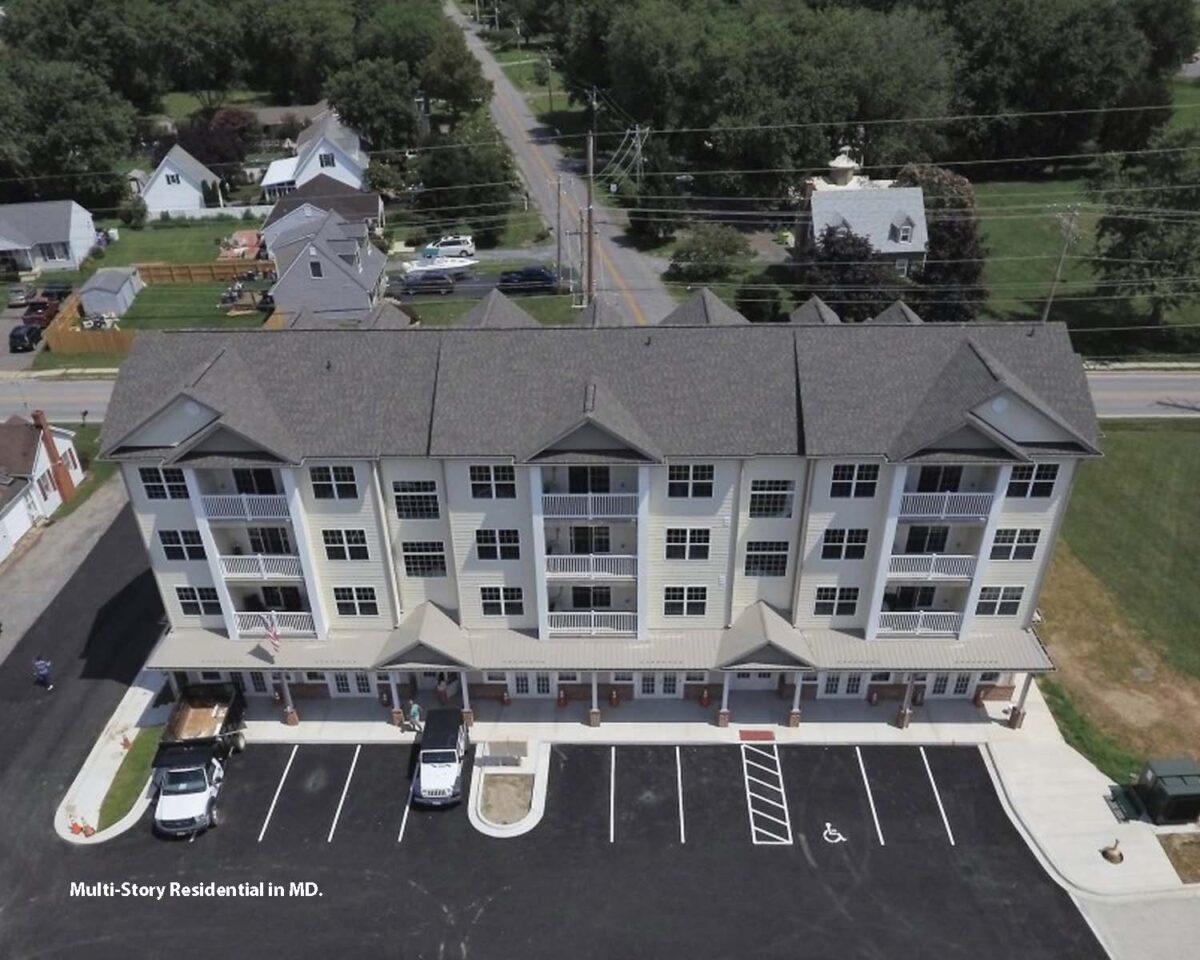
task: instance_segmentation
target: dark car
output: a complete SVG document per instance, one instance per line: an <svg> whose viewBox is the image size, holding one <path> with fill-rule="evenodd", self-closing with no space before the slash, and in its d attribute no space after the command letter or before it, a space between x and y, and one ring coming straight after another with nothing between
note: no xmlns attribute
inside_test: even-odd
<svg viewBox="0 0 1200 960"><path fill-rule="evenodd" d="M48 300L64 301L71 293L74 287L71 283L60 281L56 281L45 284L42 288L41 293L41 297Z"/></svg>
<svg viewBox="0 0 1200 960"><path fill-rule="evenodd" d="M411 274L404 278L403 288L404 292L412 295L429 293L448 294L454 292L454 279L447 274L438 272L420 272Z"/></svg>
<svg viewBox="0 0 1200 960"><path fill-rule="evenodd" d="M37 349L37 344L42 340L42 329L37 326L22 324L11 329L9 336L9 349L11 353L31 352Z"/></svg>
<svg viewBox="0 0 1200 960"><path fill-rule="evenodd" d="M59 302L55 300L40 299L29 302L22 317L22 324L36 325L44 328L52 322L59 309Z"/></svg>
<svg viewBox="0 0 1200 960"><path fill-rule="evenodd" d="M554 270L543 266L532 266L501 273L498 286L502 291L519 292L546 291L555 292L558 287L558 279Z"/></svg>

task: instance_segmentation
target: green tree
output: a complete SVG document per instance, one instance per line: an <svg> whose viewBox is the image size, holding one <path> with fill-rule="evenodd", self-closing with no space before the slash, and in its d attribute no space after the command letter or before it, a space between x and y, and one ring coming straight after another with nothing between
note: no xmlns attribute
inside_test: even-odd
<svg viewBox="0 0 1200 960"><path fill-rule="evenodd" d="M240 50L242 27L238 17L238 8L209 0L177 0L166 20L164 43L159 55L167 63L171 82L175 89L190 92L199 100L203 117L210 118L220 108L230 90L247 69Z"/></svg>
<svg viewBox="0 0 1200 960"><path fill-rule="evenodd" d="M921 317L928 321L961 322L974 320L979 302L987 297L983 274L986 251L980 236L973 186L965 177L943 168L924 165L907 165L897 175L896 186L921 187L927 216L928 242L926 263L912 278L925 289L921 291Z"/></svg>
<svg viewBox="0 0 1200 960"><path fill-rule="evenodd" d="M421 85L424 93L432 99L443 102L454 119L473 110L481 103L486 104L491 95L491 84L483 76L478 62L470 53L460 30L447 23L420 68Z"/></svg>
<svg viewBox="0 0 1200 960"><path fill-rule="evenodd" d="M354 15L350 7L340 0L263 0L255 15L259 22L267 26L260 36L260 47L256 60L259 79L280 103L309 103L318 100L329 78L352 62L354 55Z"/></svg>
<svg viewBox="0 0 1200 960"><path fill-rule="evenodd" d="M752 323L768 323L781 322L784 318L783 290L776 286L769 286L759 282L748 282L738 287L735 296L735 308Z"/></svg>
<svg viewBox="0 0 1200 960"><path fill-rule="evenodd" d="M688 282L718 281L728 278L750 255L749 243L743 234L734 228L726 225L707 223L697 223L690 230L687 236L676 246L668 272L670 277Z"/></svg>
<svg viewBox="0 0 1200 960"><path fill-rule="evenodd" d="M416 142L419 129L419 116L415 102L417 91L406 64L383 59L361 61L334 74L328 83L324 94L345 123L360 132L371 144L374 150L391 151L403 150Z"/></svg>
<svg viewBox="0 0 1200 960"><path fill-rule="evenodd" d="M376 6L355 32L355 51L358 59L377 59L384 58L406 63L414 75L418 72L418 67L432 52L438 40L449 28L461 37L461 32L444 18L437 3L423 2L400 2L389 0Z"/></svg>
<svg viewBox="0 0 1200 960"><path fill-rule="evenodd" d="M868 239L843 228L829 226L818 238L816 245L799 267L797 302L802 302L813 294L829 303L845 322L860 322L874 316L899 297L905 285L892 266L879 257Z"/></svg>
<svg viewBox="0 0 1200 960"><path fill-rule="evenodd" d="M1200 217L1180 212L1200 209L1200 129L1187 127L1159 132L1150 143L1151 149L1164 151L1137 158L1137 163L1111 155L1104 157L1099 172L1090 185L1094 196L1106 209L1097 223L1095 270L1104 283L1121 285L1106 288L1113 293L1142 295L1149 300L1152 324L1162 325L1167 311L1196 298L1196 283L1178 279L1196 276L1200 269Z"/></svg>

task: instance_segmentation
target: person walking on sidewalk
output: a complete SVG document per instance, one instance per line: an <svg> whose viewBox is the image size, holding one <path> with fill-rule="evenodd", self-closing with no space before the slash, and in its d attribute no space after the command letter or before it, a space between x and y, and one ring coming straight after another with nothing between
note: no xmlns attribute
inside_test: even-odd
<svg viewBox="0 0 1200 960"><path fill-rule="evenodd" d="M423 729L423 725L421 713L421 707L414 698L411 702L409 710L409 717L410 723L414 731L420 733Z"/></svg>
<svg viewBox="0 0 1200 960"><path fill-rule="evenodd" d="M34 675L35 683L43 686L48 692L53 690L54 686L50 675L51 662L39 655L34 662Z"/></svg>

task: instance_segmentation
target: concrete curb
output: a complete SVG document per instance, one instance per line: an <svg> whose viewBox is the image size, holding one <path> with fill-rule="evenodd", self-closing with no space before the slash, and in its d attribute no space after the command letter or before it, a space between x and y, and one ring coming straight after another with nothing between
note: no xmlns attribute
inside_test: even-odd
<svg viewBox="0 0 1200 960"><path fill-rule="evenodd" d="M477 765L473 768L468 800L468 817L475 829L488 836L501 839L519 836L532 831L543 818L547 793L551 750L551 744L546 742L534 742L537 756L534 774L519 774L533 776L533 792L530 811L519 821L507 825L495 824L485 818L480 809L482 794L482 780L490 774ZM510 772L499 768L496 773Z"/></svg>
<svg viewBox="0 0 1200 960"><path fill-rule="evenodd" d="M117 377L120 368L84 368L63 368L44 370L7 371L0 372L0 380L39 380L62 379L111 379Z"/></svg>

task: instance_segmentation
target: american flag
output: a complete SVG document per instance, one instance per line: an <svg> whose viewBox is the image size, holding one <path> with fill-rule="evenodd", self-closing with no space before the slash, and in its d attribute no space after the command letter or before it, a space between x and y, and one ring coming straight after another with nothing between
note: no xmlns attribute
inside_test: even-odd
<svg viewBox="0 0 1200 960"><path fill-rule="evenodd" d="M277 656L280 649L280 639L272 617L264 615L263 620L266 626L266 639L272 651L273 656Z"/></svg>

